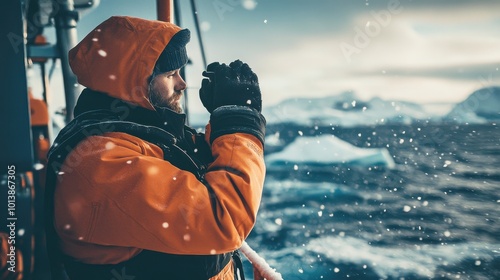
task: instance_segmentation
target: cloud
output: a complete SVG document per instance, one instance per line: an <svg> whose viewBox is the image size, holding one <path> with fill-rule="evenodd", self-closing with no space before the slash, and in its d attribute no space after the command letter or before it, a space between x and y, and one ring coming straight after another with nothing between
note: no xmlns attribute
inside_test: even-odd
<svg viewBox="0 0 500 280"><path fill-rule="evenodd" d="M351 62L347 61L345 55L339 46L343 41L354 45L358 30L362 32L367 23L366 18L359 17L352 28L337 34L332 33L324 36L304 36L303 40L284 49L275 49L267 56L266 67L262 69L262 86L270 93L269 101L274 102L285 95L289 97L319 96L337 93L347 90L354 90L359 95L366 98L377 96L388 98L424 102L433 101L461 101L474 90L480 87L500 83L498 67L500 62L500 39L490 37L472 28L464 33L423 34L414 28L414 22L404 17L394 17L390 24L385 25L376 36L369 37L369 41L366 45L359 47L359 53L352 54Z"/></svg>
<svg viewBox="0 0 500 280"><path fill-rule="evenodd" d="M498 10L500 9L500 2L496 0L482 0L478 1L460 0L448 1L422 0L416 1L408 0L406 1L402 1L402 5L406 8L405 13L407 18L419 19L436 24L450 24L473 23L480 21L486 21L499 18Z"/></svg>
<svg viewBox="0 0 500 280"><path fill-rule="evenodd" d="M440 78L458 80L471 80L476 81L483 80L491 82L500 81L500 61L495 63L473 64L465 64L448 66L421 68L394 68L383 70L383 73L380 71L359 72L360 75L382 75L384 74L396 76L409 76L433 78Z"/></svg>
<svg viewBox="0 0 500 280"><path fill-rule="evenodd" d="M377 95L382 97L426 102L433 100L462 100L474 90L487 83L500 83L495 63L500 62L500 0L469 1L465 0L445 1L438 0L334 1L315 1L291 0L284 3L277 1L238 0L226 2L235 4L224 15L224 21L218 17L212 1L199 2L200 17L204 23L204 41L209 61L229 62L237 58L249 63L258 75L264 97L264 102L269 105L290 97L318 97L352 90L362 97L369 98ZM190 102L195 101L202 70L197 42L194 35L188 48L193 65L188 66L190 90ZM355 45L358 30L366 33L367 28L373 32L368 35L369 42L361 47ZM344 42L359 49L348 61L340 46ZM383 18L384 12L390 12L390 18L386 23ZM262 23L265 18L269 20L267 24Z"/></svg>
<svg viewBox="0 0 500 280"><path fill-rule="evenodd" d="M470 28L456 31L419 19L415 20L402 13L392 17L390 21L384 24L377 22L376 18L360 16L354 21L350 29L346 30L340 34L342 43L351 47L347 52L343 50L346 62L369 65L381 65L385 64L389 67L405 65L415 67L434 65L500 61L500 39L492 36L491 32L485 32L480 24ZM424 25L431 26L436 29L441 29L441 32L424 32L418 28Z"/></svg>

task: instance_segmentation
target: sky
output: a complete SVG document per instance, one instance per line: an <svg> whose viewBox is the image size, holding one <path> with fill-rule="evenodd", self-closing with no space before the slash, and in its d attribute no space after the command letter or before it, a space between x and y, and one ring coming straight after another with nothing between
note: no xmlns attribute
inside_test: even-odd
<svg viewBox="0 0 500 280"><path fill-rule="evenodd" d="M473 1L415 0L310 0L204 0L196 1L205 51L208 63L216 61L228 63L238 58L249 64L259 77L264 107L274 105L287 98L302 97L320 97L352 91L362 100L379 97L384 99L410 101L421 103L454 103L462 101L475 90L487 86L500 84L500 0ZM156 0L101 0L98 7L83 14L78 27L79 40L101 22L113 15L127 15L156 20ZM192 63L186 67L190 111L204 110L198 99L198 93L203 65L190 3L184 0L181 4L181 26L192 30L192 39L188 46L188 52ZM58 89L53 89L57 98Z"/></svg>

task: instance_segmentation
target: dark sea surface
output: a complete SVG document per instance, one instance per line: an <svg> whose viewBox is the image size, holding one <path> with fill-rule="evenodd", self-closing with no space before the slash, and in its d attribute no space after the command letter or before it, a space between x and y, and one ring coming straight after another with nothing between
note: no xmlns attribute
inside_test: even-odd
<svg viewBox="0 0 500 280"><path fill-rule="evenodd" d="M496 124L482 125L432 125L424 122L410 125L393 125L351 128L327 127L301 127L293 125L268 126L268 134L278 133L286 144L268 149L268 153L279 151L298 137L331 134L358 147L369 148L387 148L397 166L392 169L376 166L350 166L339 164L323 166L289 163L279 168L269 167L261 206L256 226L246 242L287 279L500 279L500 129ZM246 261L245 265L247 277L251 277L251 269Z"/></svg>

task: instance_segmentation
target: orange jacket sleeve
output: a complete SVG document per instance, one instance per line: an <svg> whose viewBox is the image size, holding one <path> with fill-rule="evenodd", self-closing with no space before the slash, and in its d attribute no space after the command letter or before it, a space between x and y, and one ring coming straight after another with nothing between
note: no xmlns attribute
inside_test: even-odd
<svg viewBox="0 0 500 280"><path fill-rule="evenodd" d="M62 239L83 244L88 243L99 245L140 248L176 254L217 254L231 251L239 247L253 227L260 202L265 174L262 142L251 134L241 133L224 134L214 139L211 145L214 161L208 168L204 180L199 180L191 173L179 169L163 159L163 151L158 147L126 133L113 132L98 136L92 136L79 143L66 159L59 175L55 196L55 228Z"/></svg>

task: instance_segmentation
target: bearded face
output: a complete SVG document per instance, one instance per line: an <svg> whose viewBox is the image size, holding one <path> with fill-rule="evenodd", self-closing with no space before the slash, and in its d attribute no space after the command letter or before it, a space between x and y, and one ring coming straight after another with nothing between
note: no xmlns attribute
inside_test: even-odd
<svg viewBox="0 0 500 280"><path fill-rule="evenodd" d="M155 106L159 107L168 108L178 113L182 113L181 97L186 87L186 83L185 82L180 75L179 69L163 73L162 73L154 77L150 84L149 91L149 95L151 103Z"/></svg>

